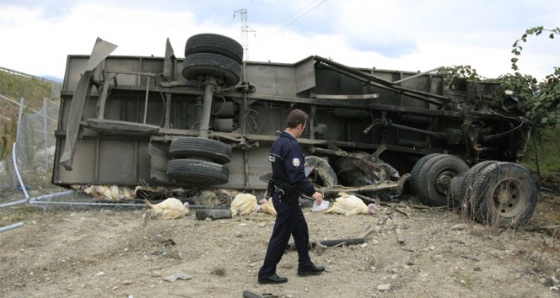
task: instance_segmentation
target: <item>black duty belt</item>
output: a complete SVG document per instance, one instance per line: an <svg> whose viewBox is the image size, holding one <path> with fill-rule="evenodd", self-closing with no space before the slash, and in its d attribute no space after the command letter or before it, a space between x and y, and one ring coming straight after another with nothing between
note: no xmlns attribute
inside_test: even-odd
<svg viewBox="0 0 560 298"><path fill-rule="evenodd" d="M297 201L300 195L299 191L292 185L281 180L269 180L268 190L271 195L275 193L278 194L279 201L285 200L288 202L293 202Z"/></svg>

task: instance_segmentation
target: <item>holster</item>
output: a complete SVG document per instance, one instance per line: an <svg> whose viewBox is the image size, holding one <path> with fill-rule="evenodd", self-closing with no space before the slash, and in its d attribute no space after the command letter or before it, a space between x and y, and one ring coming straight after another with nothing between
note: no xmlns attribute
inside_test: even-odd
<svg viewBox="0 0 560 298"><path fill-rule="evenodd" d="M299 202L298 201L300 194L298 190L293 186L289 184L282 181L280 189L284 192L283 198L282 199L289 203Z"/></svg>
<svg viewBox="0 0 560 298"><path fill-rule="evenodd" d="M275 185L275 181L273 180L269 180L267 189L269 196L272 196L276 191Z"/></svg>
<svg viewBox="0 0 560 298"><path fill-rule="evenodd" d="M300 195L297 189L293 186L287 183L280 181L270 180L268 184L268 191L270 195L277 193L278 197L281 201L285 201L289 203L297 202Z"/></svg>

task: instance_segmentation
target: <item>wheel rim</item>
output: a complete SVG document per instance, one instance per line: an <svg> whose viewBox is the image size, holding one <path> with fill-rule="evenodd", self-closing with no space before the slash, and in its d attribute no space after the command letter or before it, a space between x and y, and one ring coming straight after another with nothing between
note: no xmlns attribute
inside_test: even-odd
<svg viewBox="0 0 560 298"><path fill-rule="evenodd" d="M440 172L435 181L435 187L438 193L443 194L441 195L446 195L449 193L451 184L453 177L457 176L458 173L453 171L447 170Z"/></svg>
<svg viewBox="0 0 560 298"><path fill-rule="evenodd" d="M526 196L523 191L521 185L518 181L509 179L501 182L497 185L492 194L494 207L498 215L502 217L512 217L516 216L522 212L522 208L527 204Z"/></svg>

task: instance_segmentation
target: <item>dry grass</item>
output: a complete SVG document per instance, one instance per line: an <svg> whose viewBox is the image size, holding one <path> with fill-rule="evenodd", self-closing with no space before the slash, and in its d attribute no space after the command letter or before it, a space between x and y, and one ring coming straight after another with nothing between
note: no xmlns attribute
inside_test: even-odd
<svg viewBox="0 0 560 298"><path fill-rule="evenodd" d="M17 205L12 207L7 207L3 209L0 209L0 226L6 226L14 224L18 222L27 221L32 218L34 214L38 214L43 211L39 209L25 204L21 205Z"/></svg>

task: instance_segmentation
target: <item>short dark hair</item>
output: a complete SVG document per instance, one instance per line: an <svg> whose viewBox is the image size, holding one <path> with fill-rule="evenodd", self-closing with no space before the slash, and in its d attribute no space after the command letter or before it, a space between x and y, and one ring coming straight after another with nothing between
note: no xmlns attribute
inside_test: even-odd
<svg viewBox="0 0 560 298"><path fill-rule="evenodd" d="M305 125L307 122L308 117L307 113L299 109L293 109L288 115L286 121L286 127L291 128L295 128L300 124Z"/></svg>

